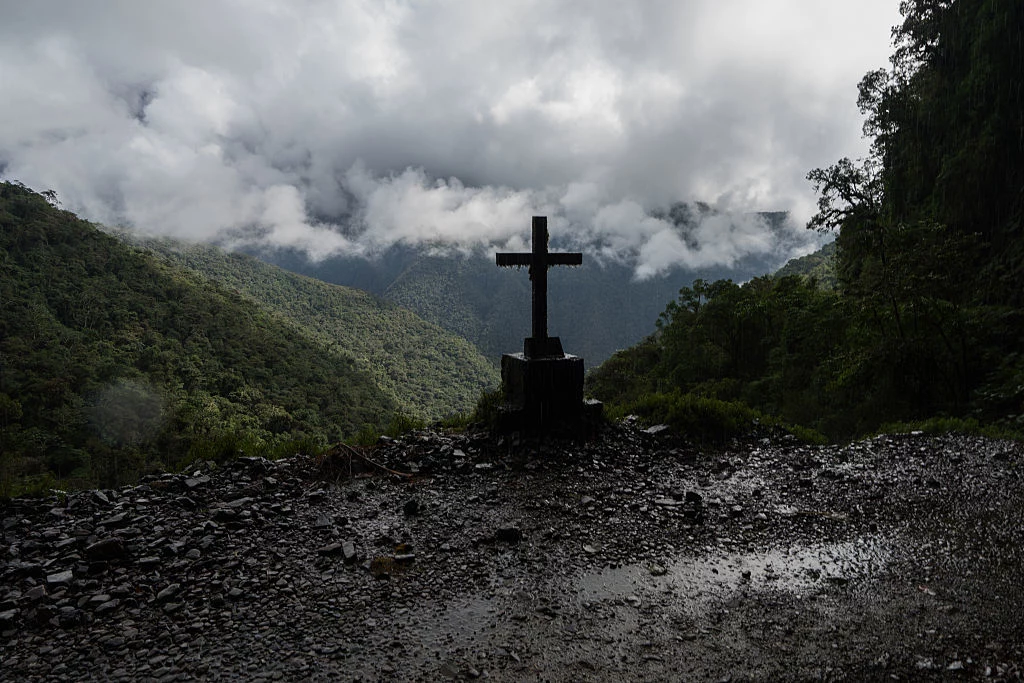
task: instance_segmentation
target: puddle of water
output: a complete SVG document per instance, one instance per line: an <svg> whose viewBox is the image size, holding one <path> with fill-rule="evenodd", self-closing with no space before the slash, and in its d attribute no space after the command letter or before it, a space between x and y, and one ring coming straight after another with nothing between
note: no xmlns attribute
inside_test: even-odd
<svg viewBox="0 0 1024 683"><path fill-rule="evenodd" d="M583 576L579 585L580 599L586 602L623 600L631 604L643 595L656 592L680 594L697 606L708 600L724 598L739 591L760 590L780 590L795 593L809 592L833 584L841 585L853 580L869 577L886 566L892 554L892 542L888 540L861 539L850 542L796 546L792 548L749 553L729 552L721 555L681 559L661 566L663 573L654 564L630 565Z"/></svg>

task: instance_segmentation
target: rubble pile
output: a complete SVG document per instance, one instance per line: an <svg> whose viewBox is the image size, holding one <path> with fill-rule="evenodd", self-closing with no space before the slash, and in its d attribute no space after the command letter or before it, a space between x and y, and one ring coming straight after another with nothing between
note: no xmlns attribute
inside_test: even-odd
<svg viewBox="0 0 1024 683"><path fill-rule="evenodd" d="M1024 602L1021 445L970 437L883 436L845 446L809 447L787 437L754 439L709 452L664 431L624 424L582 445L568 441L497 439L485 433L414 432L366 450L340 446L320 457L197 464L184 473L149 476L137 486L0 502L0 680L249 680L498 678L512 680L643 680L674 677L770 679L781 675L886 678L953 671L976 677L1008 678L1021 675Z"/></svg>

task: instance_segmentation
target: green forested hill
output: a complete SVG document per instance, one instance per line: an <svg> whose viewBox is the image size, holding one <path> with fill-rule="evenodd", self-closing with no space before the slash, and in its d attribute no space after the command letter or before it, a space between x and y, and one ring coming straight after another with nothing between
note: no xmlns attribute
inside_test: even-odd
<svg viewBox="0 0 1024 683"><path fill-rule="evenodd" d="M282 316L307 328L323 343L354 357L358 367L367 371L388 397L407 415L434 421L455 413L472 410L482 392L496 389L500 379L496 369L466 340L404 309L361 291L294 274L246 255L230 253L208 246L183 247L179 244L152 241L144 243L172 262L184 265L249 297Z"/></svg>
<svg viewBox="0 0 1024 683"><path fill-rule="evenodd" d="M215 456L225 449L267 449L301 438L337 439L390 417L396 405L350 357L283 317L269 312L232 290L121 241L50 205L43 197L17 184L5 183L0 188L0 473L8 485L12 477L49 471L103 485L128 480L149 464Z"/></svg>

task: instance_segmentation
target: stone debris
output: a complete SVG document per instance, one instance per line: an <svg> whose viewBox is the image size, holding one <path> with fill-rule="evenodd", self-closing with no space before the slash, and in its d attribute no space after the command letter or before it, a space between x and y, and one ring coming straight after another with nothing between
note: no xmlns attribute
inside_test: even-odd
<svg viewBox="0 0 1024 683"><path fill-rule="evenodd" d="M662 429L653 434L627 424L585 444L542 439L496 440L476 431L452 436L425 430L381 442L353 471L304 456L274 462L248 457L216 467L198 464L186 474L157 475L120 489L0 502L0 680L174 680L485 679L612 680L716 679L744 670L743 678L913 679L920 664L969 676L1019 677L1024 654L1019 646L1024 498L1020 445L964 437L884 436L840 447L808 447L771 435L707 454ZM873 542L891 544L888 561L861 570L844 565L844 555L820 567L801 555L819 547L872 547ZM755 643L763 655L718 646L723 642ZM907 638L902 615L913 615L916 636ZM748 559L759 553L771 558L764 567Z"/></svg>

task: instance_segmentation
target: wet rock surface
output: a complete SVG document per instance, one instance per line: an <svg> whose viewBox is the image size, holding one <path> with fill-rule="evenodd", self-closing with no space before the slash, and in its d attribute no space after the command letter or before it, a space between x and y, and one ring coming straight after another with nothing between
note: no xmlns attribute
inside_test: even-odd
<svg viewBox="0 0 1024 683"><path fill-rule="evenodd" d="M0 680L764 680L822 678L836 680L1019 679L1024 665L1024 497L1020 445L971 437L883 436L845 446L809 447L767 437L710 453L684 443L664 430L642 431L625 425L581 446L557 441L496 444L485 435L414 433L365 453L341 448L320 459L245 460L151 478L137 487L0 503Z"/></svg>

